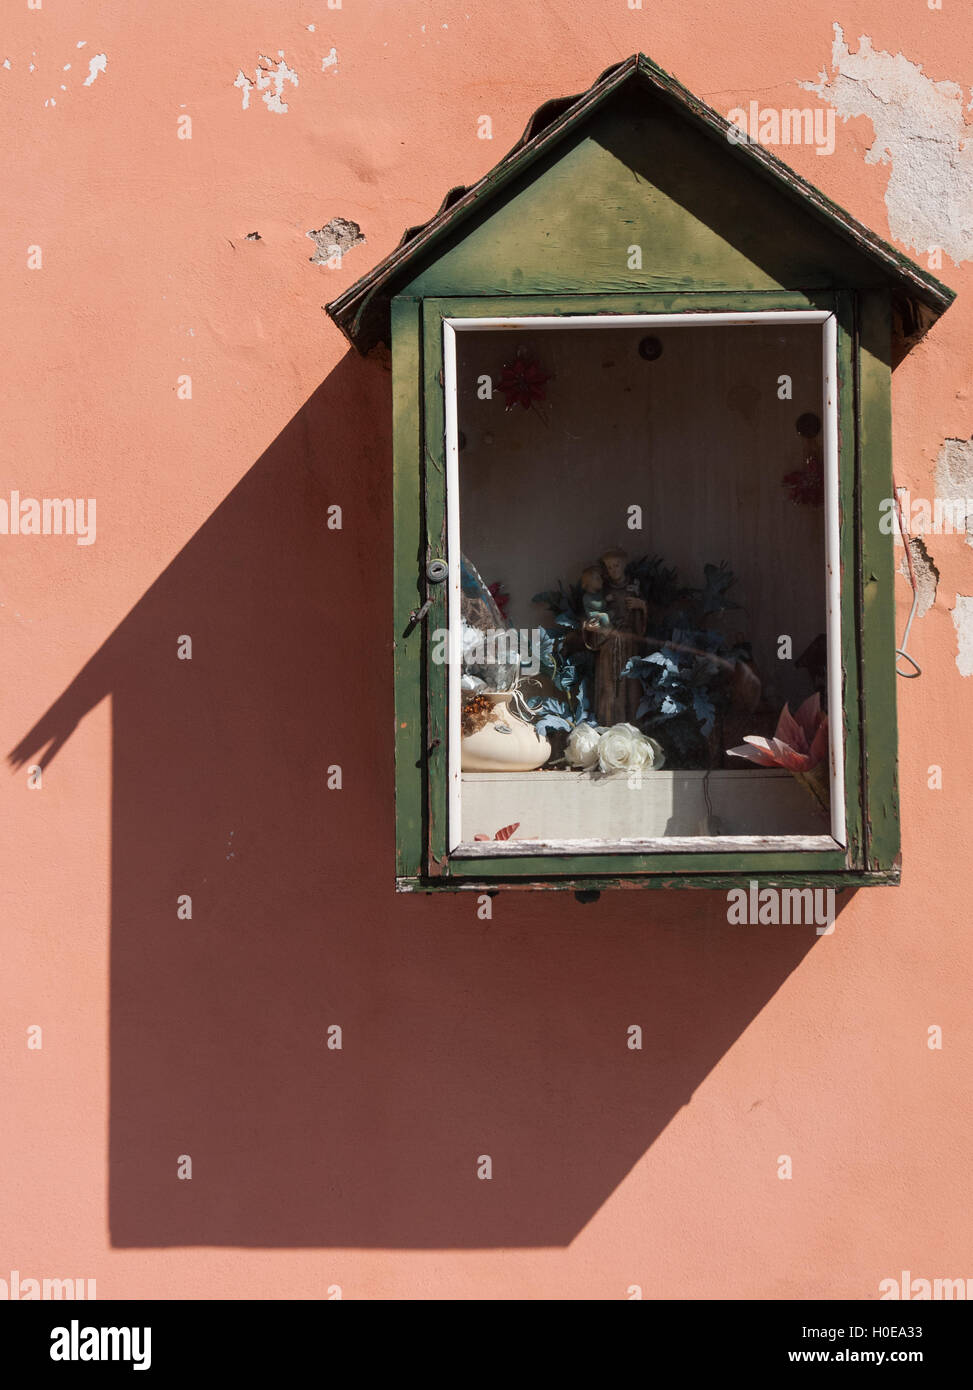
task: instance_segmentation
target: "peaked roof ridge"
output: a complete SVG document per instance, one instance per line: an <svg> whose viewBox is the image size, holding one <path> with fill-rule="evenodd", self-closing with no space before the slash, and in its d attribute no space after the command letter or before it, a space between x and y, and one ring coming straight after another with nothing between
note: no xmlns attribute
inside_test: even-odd
<svg viewBox="0 0 973 1390"><path fill-rule="evenodd" d="M454 186L448 191L435 214L425 222L409 227L391 253L325 307L328 314L360 351L367 352L382 335L374 331L373 300L400 272L498 192L631 79L644 81L661 100L712 137L724 139L727 155L744 162L749 168L878 264L902 294L925 308L930 323L953 302L955 292L868 228L763 146L745 139L733 143L725 138L733 125L640 51L606 68L586 91L576 95L545 100L531 115L518 142L474 184ZM387 302L383 307L383 323L387 321Z"/></svg>
<svg viewBox="0 0 973 1390"><path fill-rule="evenodd" d="M613 64L602 73L585 93L578 93L565 97L547 99L531 114L520 138L501 158L493 168L499 168L517 151L523 148L534 138L553 124L575 104L621 68L629 66L634 75L640 55L634 55L619 63ZM490 170L473 184L453 186L447 193L433 217L422 223L408 227L394 250L398 251L451 208L463 197L477 188L489 177L494 170Z"/></svg>

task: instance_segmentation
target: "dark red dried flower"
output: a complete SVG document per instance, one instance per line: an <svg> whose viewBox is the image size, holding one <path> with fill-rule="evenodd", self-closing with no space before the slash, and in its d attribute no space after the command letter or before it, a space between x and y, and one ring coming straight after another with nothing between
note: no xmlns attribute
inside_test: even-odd
<svg viewBox="0 0 973 1390"><path fill-rule="evenodd" d="M498 581L488 586L488 591L496 604L501 615L506 621L507 617L507 609L510 599L510 595L503 587L502 582Z"/></svg>
<svg viewBox="0 0 973 1390"><path fill-rule="evenodd" d="M817 456L810 456L802 467L783 476L782 485L788 489L791 500L797 504L808 505L822 505L824 498L824 482L821 461Z"/></svg>
<svg viewBox="0 0 973 1390"><path fill-rule="evenodd" d="M504 365L498 385L505 398L507 411L519 404L525 409L529 409L534 402L545 398L544 384L549 378L549 374L544 371L536 361L527 356L517 355L513 361Z"/></svg>
<svg viewBox="0 0 973 1390"><path fill-rule="evenodd" d="M461 718L462 733L464 737L468 737L479 731L489 722L493 709L492 702L483 694L474 694L466 699L464 703Z"/></svg>

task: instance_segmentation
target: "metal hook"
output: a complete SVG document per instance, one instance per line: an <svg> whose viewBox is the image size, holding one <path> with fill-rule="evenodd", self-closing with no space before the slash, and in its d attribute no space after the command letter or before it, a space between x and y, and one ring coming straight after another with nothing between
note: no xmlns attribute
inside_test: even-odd
<svg viewBox="0 0 973 1390"><path fill-rule="evenodd" d="M913 590L913 601L903 636L902 648L896 650L896 657L903 657L915 669L904 672L900 670L897 661L895 665L896 675L913 680L922 674L921 668L907 650L909 636L919 601L918 589L910 544L910 537L903 524L901 504L898 495L899 489L894 487L894 498L900 536L902 537L906 556L910 582Z"/></svg>
<svg viewBox="0 0 973 1390"><path fill-rule="evenodd" d="M896 674L904 678L914 679L922 674L921 668L912 656L906 651L902 649L896 649L896 656L905 658L915 669L909 672L905 672L901 671L896 662Z"/></svg>

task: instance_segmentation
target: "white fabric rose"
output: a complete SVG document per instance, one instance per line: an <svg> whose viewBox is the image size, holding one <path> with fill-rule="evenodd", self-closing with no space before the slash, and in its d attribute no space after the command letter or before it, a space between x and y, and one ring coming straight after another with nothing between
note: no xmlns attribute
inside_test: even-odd
<svg viewBox="0 0 973 1390"><path fill-rule="evenodd" d="M654 770L659 770L665 765L665 755L662 746L654 739L647 735L643 735L646 739L652 751L652 761L647 765Z"/></svg>
<svg viewBox="0 0 973 1390"><path fill-rule="evenodd" d="M581 723L574 726L567 742L565 753L568 764L586 769L593 767L598 760L598 750L601 736L599 730L589 723Z"/></svg>
<svg viewBox="0 0 973 1390"><path fill-rule="evenodd" d="M463 664L467 666L482 664L484 657L484 632L470 625L464 618L461 622L461 655Z"/></svg>
<svg viewBox="0 0 973 1390"><path fill-rule="evenodd" d="M637 769L661 768L664 761L662 750L658 743L628 723L620 723L606 730L601 736L597 752L599 769L604 773Z"/></svg>

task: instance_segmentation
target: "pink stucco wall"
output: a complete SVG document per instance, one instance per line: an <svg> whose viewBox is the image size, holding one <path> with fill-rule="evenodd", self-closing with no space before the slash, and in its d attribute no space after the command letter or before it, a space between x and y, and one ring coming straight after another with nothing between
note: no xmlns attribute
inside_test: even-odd
<svg viewBox="0 0 973 1390"><path fill-rule="evenodd" d="M925 264L928 247L909 244L910 208L941 217L942 275L960 299L894 375L896 475L917 496L935 496L937 459L973 439L971 181L962 142L973 74L973 14L957 0L800 5L678 3L342 0L282 6L270 0L171 0L161 7L10 1L3 36L4 495L96 498L97 540L0 535L4 750L0 1007L4 1088L0 1276L96 1278L99 1297L324 1297L337 1284L346 1298L626 1298L634 1285L647 1297L876 1297L885 1277L973 1277L968 1211L971 1071L969 861L973 680L962 596L973 595L973 553L962 535L926 538L939 575L935 602L913 630L922 679L899 683L904 884L854 894L828 937L803 928L728 927L719 893L617 894L585 906L567 894L502 894L484 923L472 894L430 899L391 893L390 379L379 363L358 360L320 309L436 209L445 191L488 170L545 98L582 90L609 64L640 48L716 107L819 104L799 83L831 78L834 21L853 55L871 38L861 70L849 59L827 92L844 113L871 73L885 109L838 120L835 152L778 151L837 201ZM338 216L358 221L366 238L337 272L313 263L307 232ZM233 81L280 54L299 83L248 90ZM926 120L945 142L941 168L912 161ZM878 119L888 123L890 160L866 159ZM344 531L326 530L328 504L343 505ZM344 790L326 790L325 768L343 765ZM476 1180L477 1155L492 1155L494 1179ZM176 659L181 634L193 637L193 661ZM343 1027L343 1050L327 1049L329 1025ZM629 1025L643 1028L643 1050L626 1048ZM900 634L911 592L898 578ZM193 895L192 921L176 918L183 893ZM493 141L476 138L482 114L492 117Z"/></svg>

